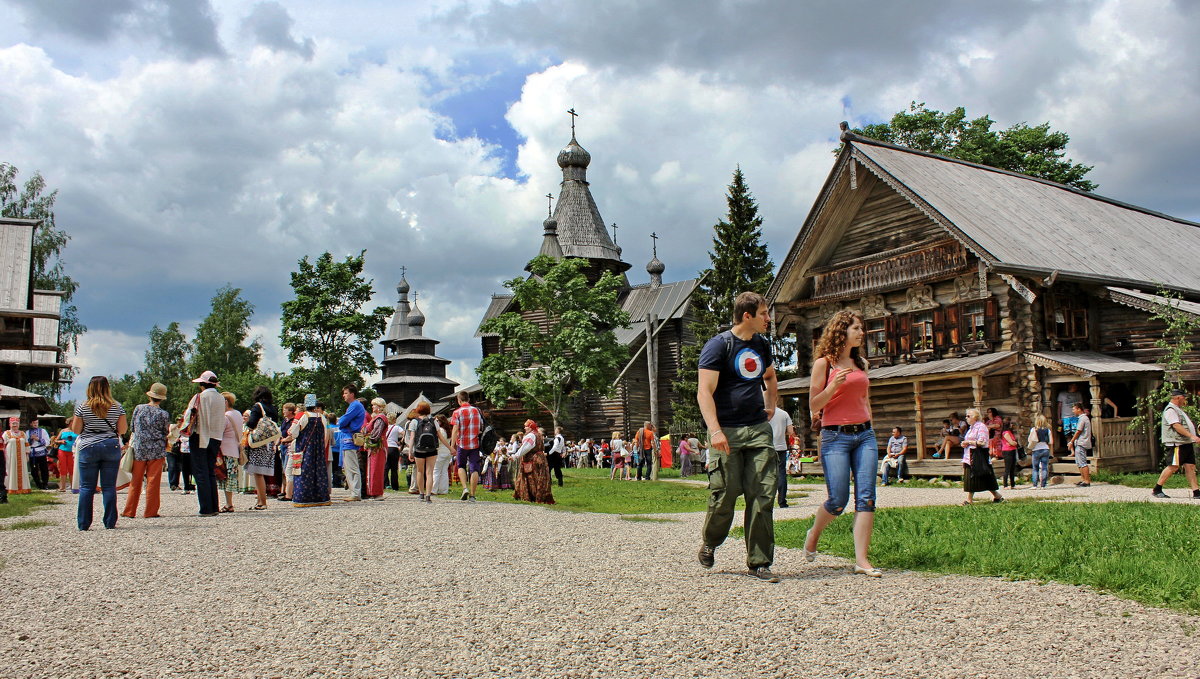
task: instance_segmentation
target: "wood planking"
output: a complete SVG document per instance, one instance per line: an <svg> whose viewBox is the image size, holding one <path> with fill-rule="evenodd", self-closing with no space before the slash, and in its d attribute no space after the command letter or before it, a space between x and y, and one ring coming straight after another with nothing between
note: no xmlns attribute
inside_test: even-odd
<svg viewBox="0 0 1200 679"><path fill-rule="evenodd" d="M915 250L920 244L946 238L946 231L913 206L907 199L882 182L876 182L869 196L849 223L829 259L828 264L836 264L913 244Z"/></svg>
<svg viewBox="0 0 1200 679"><path fill-rule="evenodd" d="M0 309L30 309L31 255L33 229L31 225L24 223L12 223L0 219Z"/></svg>
<svg viewBox="0 0 1200 679"><path fill-rule="evenodd" d="M1099 314L1099 352L1141 363L1157 363L1167 355L1165 350L1155 346L1155 342L1163 337L1166 327L1164 323L1153 318L1150 312L1105 300L1099 300L1097 306ZM1185 354L1186 366L1180 373L1181 380L1190 381L1200 381L1200 335L1194 335L1189 338L1196 350Z"/></svg>

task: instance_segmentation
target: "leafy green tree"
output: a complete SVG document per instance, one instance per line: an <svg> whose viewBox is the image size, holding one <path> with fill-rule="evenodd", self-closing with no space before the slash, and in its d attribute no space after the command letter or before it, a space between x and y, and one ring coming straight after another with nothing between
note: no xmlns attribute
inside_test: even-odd
<svg viewBox="0 0 1200 679"><path fill-rule="evenodd" d="M714 225L713 249L709 251L710 267L700 272L702 280L692 298L696 317L690 328L698 341L683 347L680 374L674 385L677 399L673 406L674 430L696 425L701 418L696 398L699 356L704 342L732 324L733 303L739 292L750 291L765 294L774 277L775 267L762 237L762 219L758 212L758 206L739 167L735 170L727 195L727 216ZM790 363L794 354L794 342L786 339L774 339L772 345L775 362L781 366Z"/></svg>
<svg viewBox="0 0 1200 679"><path fill-rule="evenodd" d="M380 306L367 313L361 311L373 295L372 281L363 279L365 249L357 256L348 256L344 261L335 261L330 253L324 253L313 262L306 256L298 262L298 271L291 273L291 283L296 298L283 303L281 345L289 351L289 360L300 365L292 374L331 407L340 401L340 389L347 382L362 383L362 374L375 371L377 366L373 351L375 341L383 332L392 313L390 307Z"/></svg>
<svg viewBox="0 0 1200 679"><path fill-rule="evenodd" d="M46 183L40 173L36 173L18 190L16 166L0 162L0 216L42 220L34 234L32 251L33 259L33 285L35 289L59 290L63 292L58 342L64 353L77 348L78 336L85 332L86 328L79 319L77 309L72 302L79 284L66 273L62 253L70 237L65 231L58 228L55 222L54 205L57 195L57 190L45 194ZM74 368L63 370L60 377L69 381L76 372ZM62 385L50 385L48 396L57 396Z"/></svg>
<svg viewBox="0 0 1200 679"><path fill-rule="evenodd" d="M1165 378L1156 388L1137 398L1136 415L1127 427L1134 431L1144 431L1148 428L1153 436L1157 436L1161 425L1162 413L1171 397L1171 390L1182 387L1180 374L1188 367L1190 355L1195 347L1191 341L1200 331L1200 319L1177 306L1182 295L1161 288L1156 294L1162 301L1154 305L1150 318L1166 325L1163 335L1155 341L1155 346L1165 354L1156 362L1163 367ZM1183 408L1194 421L1200 421L1200 410L1190 401ZM1160 470L1166 466L1168 460L1164 457L1158 461Z"/></svg>
<svg viewBox="0 0 1200 679"><path fill-rule="evenodd" d="M1032 127L1023 122L998 131L992 129L995 122L986 115L968 121L964 107L959 107L948 113L928 108L924 103L911 102L908 110L896 113L889 122L872 124L852 131L858 135L913 149L934 153L1045 179L1086 191L1094 191L1098 185L1084 178L1093 168L1064 158L1069 136L1065 133L1051 130L1048 122Z"/></svg>
<svg viewBox="0 0 1200 679"><path fill-rule="evenodd" d="M189 364L192 353L192 345L180 329L178 322L170 322L164 330L155 325L149 332L144 367L137 375L138 385L144 393L155 381L166 385L168 395L163 407L174 417L178 417L183 411L195 390L190 381L191 375Z"/></svg>
<svg viewBox="0 0 1200 679"><path fill-rule="evenodd" d="M254 309L253 304L241 297L241 289L227 284L219 289L211 301L211 311L197 328L193 344L193 350L189 371L197 375L206 370L213 370L219 378L238 373L248 373L257 374L258 364L262 351L261 343L256 339L248 344L245 343L250 333L250 322Z"/></svg>
<svg viewBox="0 0 1200 679"><path fill-rule="evenodd" d="M557 259L541 254L529 263L529 278L515 278L503 284L513 292L515 307L526 312L542 312L547 320L539 322L510 311L486 322L480 330L499 335L500 351L484 358L476 372L487 398L494 403L503 403L510 398L519 398L527 404L535 403L550 414L553 426L557 426L571 396L582 389L607 394L620 369L629 359L629 351L617 341L614 329L629 327L629 316L617 302L622 280L606 271L595 284L590 284L584 272L588 264L588 260L575 258Z"/></svg>

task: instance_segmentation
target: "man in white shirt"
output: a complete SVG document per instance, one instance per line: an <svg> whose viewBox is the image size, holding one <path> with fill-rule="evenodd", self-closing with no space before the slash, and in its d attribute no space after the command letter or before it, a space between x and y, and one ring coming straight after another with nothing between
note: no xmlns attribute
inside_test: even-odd
<svg viewBox="0 0 1200 679"><path fill-rule="evenodd" d="M1200 444L1195 425L1184 409L1187 401L1187 393L1180 389L1174 389L1162 415L1161 438L1168 460L1168 464L1161 474L1151 496L1158 498L1168 498L1162 487L1173 474L1182 468L1189 484L1194 499L1200 499L1200 486L1197 481L1195 462L1195 445Z"/></svg>
<svg viewBox="0 0 1200 679"><path fill-rule="evenodd" d="M787 509L787 478L786 467L789 447L788 442L795 435L792 417L783 409L782 399L780 399L769 422L772 430L774 447L778 456L778 471L777 502L779 507Z"/></svg>
<svg viewBox="0 0 1200 679"><path fill-rule="evenodd" d="M219 385L217 376L211 371L205 371L200 377L193 380L199 386L200 392L192 398L185 411L184 430L188 433L191 458L192 474L196 487L200 516L216 516L219 511L217 487L214 469L225 428L225 418L226 400L217 389Z"/></svg>

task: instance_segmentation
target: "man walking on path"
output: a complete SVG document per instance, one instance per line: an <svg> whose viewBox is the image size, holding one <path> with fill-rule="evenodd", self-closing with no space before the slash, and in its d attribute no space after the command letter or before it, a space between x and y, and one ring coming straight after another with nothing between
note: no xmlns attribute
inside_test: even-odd
<svg viewBox="0 0 1200 679"><path fill-rule="evenodd" d="M1092 446L1092 434L1089 416L1085 410L1082 403L1074 403L1072 407L1076 423L1075 433L1068 443L1068 448L1073 450L1082 479L1076 486L1085 487L1090 487L1090 468L1088 460Z"/></svg>
<svg viewBox="0 0 1200 679"><path fill-rule="evenodd" d="M788 442L794 435L793 421L789 413L781 407L782 403L777 403L774 412L770 419L774 448L778 456L778 469L777 502L780 509L789 507L787 500L787 482L786 465L789 451Z"/></svg>
<svg viewBox="0 0 1200 679"><path fill-rule="evenodd" d="M224 433L226 421L226 400L217 389L219 385L217 376L211 371L205 371L200 377L193 380L201 391L192 398L186 410L184 428L188 434L193 476L196 488L200 516L216 516L219 512L217 485L214 469Z"/></svg>
<svg viewBox="0 0 1200 679"><path fill-rule="evenodd" d="M634 444L635 448L637 481L650 480L653 470L653 457L656 453L656 441L654 425L647 420L641 429L637 432ZM643 466L646 470L643 478Z"/></svg>
<svg viewBox="0 0 1200 679"><path fill-rule="evenodd" d="M343 400L347 403L347 410L338 421L339 436L342 454L343 472L350 494L346 501L358 501L362 499L363 481L358 448L354 441L354 434L359 432L366 417L366 409L357 398L358 388L353 384L347 384L342 391Z"/></svg>
<svg viewBox="0 0 1200 679"><path fill-rule="evenodd" d="M464 391L460 391L455 395L459 406L453 413L450 421L452 426L452 440L456 448L456 460L459 478L463 488L461 500L474 502L482 464L482 457L480 449L480 435L482 431L482 418L478 409L470 404L468 394Z"/></svg>
<svg viewBox="0 0 1200 679"><path fill-rule="evenodd" d="M777 487L778 459L769 422L774 413L778 397L776 376L770 346L759 334L767 331L769 312L765 298L756 293L743 292L734 300L734 327L708 340L702 350L699 363L698 403L710 436L708 470L710 495L702 532L703 543L697 559L704 568L714 566L716 548L723 543L729 532L738 495L745 496L744 528L748 567L756 577L772 582L780 581L770 570L774 551L773 505ZM764 385L766 390L765 401L771 407L764 409Z"/></svg>
<svg viewBox="0 0 1200 679"><path fill-rule="evenodd" d="M1186 391L1174 389L1162 416L1161 437L1168 459L1168 466L1163 470L1152 493L1155 498L1169 498L1163 491L1163 484L1182 467L1189 484L1194 499L1200 499L1200 487L1197 482L1195 463L1195 444L1200 444L1194 423L1183 408L1187 401Z"/></svg>

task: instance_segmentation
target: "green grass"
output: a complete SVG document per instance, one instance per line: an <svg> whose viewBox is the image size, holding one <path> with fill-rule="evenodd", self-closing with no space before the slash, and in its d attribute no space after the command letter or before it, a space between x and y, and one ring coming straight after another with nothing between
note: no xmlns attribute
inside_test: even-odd
<svg viewBox="0 0 1200 679"><path fill-rule="evenodd" d="M24 530L37 528L45 526L54 525L51 521L35 519L31 520L23 520L4 525L0 525L0 531Z"/></svg>
<svg viewBox="0 0 1200 679"><path fill-rule="evenodd" d="M1194 573L1200 560L1200 506L1157 503L1058 503L1032 500L970 506L949 506L879 509L871 549L871 562L882 568L901 569L1056 582L1087 586L1142 603L1200 614L1200 583ZM821 538L821 551L853 558L852 523L848 518L835 521ZM778 545L799 549L812 520L777 521L775 535Z"/></svg>
<svg viewBox="0 0 1200 679"><path fill-rule="evenodd" d="M1152 489L1157 484L1158 473L1116 473L1100 471L1092 476L1093 481L1113 484L1136 488ZM1179 489L1188 488L1188 484L1185 476L1181 470L1173 475L1163 487L1168 489L1173 488Z"/></svg>
<svg viewBox="0 0 1200 679"><path fill-rule="evenodd" d="M35 491L28 494L9 494L7 504L0 504L0 519L29 515L35 509L49 505L59 504L60 500L52 493Z"/></svg>
<svg viewBox="0 0 1200 679"><path fill-rule="evenodd" d="M941 477L929 478L920 477L922 478L910 478L898 487L911 488L961 488L961 481L947 480ZM789 484L812 485L824 485L825 481L823 476L815 475L807 475L803 478L792 476L789 477ZM877 486L882 486L881 480L876 479Z"/></svg>
<svg viewBox="0 0 1200 679"><path fill-rule="evenodd" d="M553 508L568 511L621 514L683 513L705 511L709 492L702 486L663 481L654 482L610 481L608 469L568 469L564 471L565 485L560 488L555 482L552 488L556 503ZM477 496L480 501L516 503L511 490L495 492L480 490ZM739 499L738 509L743 506L743 501Z"/></svg>

